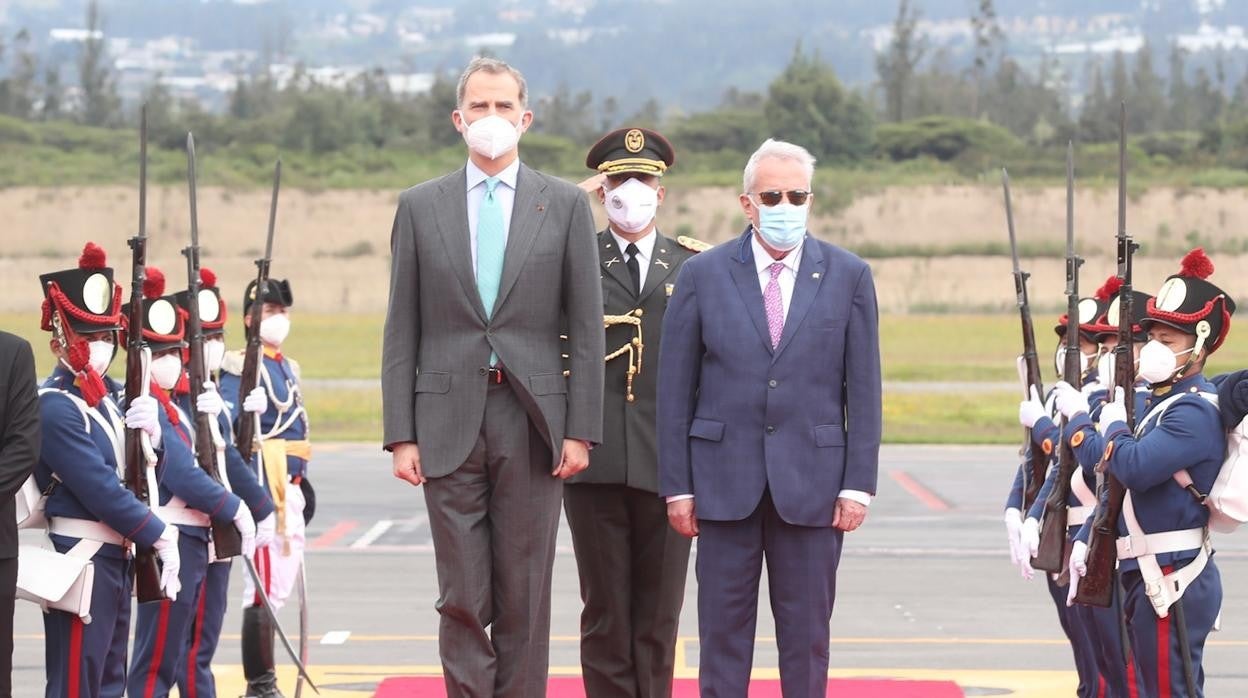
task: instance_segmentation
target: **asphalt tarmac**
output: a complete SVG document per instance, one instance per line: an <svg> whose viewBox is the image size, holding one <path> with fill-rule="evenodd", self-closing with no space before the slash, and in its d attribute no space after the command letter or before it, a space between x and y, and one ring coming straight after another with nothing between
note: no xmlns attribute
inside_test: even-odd
<svg viewBox="0 0 1248 698"><path fill-rule="evenodd" d="M1072 659L1041 578L1025 582L1009 562L1001 516L1002 504L1017 462L1016 448L903 446L883 448L878 493L862 530L846 536L832 626L831 675L955 680L968 696L1073 696L1076 690ZM422 493L390 475L389 456L372 444L318 444L311 469L318 496L318 512L309 529L310 664L324 696L366 697L384 676L438 672L435 565ZM1212 636L1205 656L1206 696L1248 695L1248 669L1241 663L1248 641L1248 531L1214 539L1225 592L1221 630ZM581 607L571 537L563 526L554 567L551 672L559 675L579 673L578 632ZM43 626L37 606L18 602L13 694L21 698L44 694ZM242 695L239 643L242 568L235 569L236 603L230 608L216 664L220 697ZM696 676L698 655L695 581L691 564L677 662L678 676ZM756 677L775 677L777 653L763 586L755 657ZM295 608L282 610L283 624L297 636ZM291 696L292 672L284 661L282 686Z"/></svg>

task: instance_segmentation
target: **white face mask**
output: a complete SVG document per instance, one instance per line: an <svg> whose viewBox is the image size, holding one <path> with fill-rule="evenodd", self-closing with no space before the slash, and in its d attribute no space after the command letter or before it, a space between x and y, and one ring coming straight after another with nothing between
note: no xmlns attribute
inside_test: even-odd
<svg viewBox="0 0 1248 698"><path fill-rule="evenodd" d="M658 205L658 190L634 178L630 178L622 184L610 190L604 190L604 204L608 220L621 231L629 233L636 233L646 228L655 217Z"/></svg>
<svg viewBox="0 0 1248 698"><path fill-rule="evenodd" d="M114 343L105 341L93 341L88 343L89 355L88 365L98 374L103 377L109 367L115 354L116 346Z"/></svg>
<svg viewBox="0 0 1248 698"><path fill-rule="evenodd" d="M289 316L283 313L271 316L265 319L261 322L259 333L263 342L276 347L280 347L288 335L290 330L290 321Z"/></svg>
<svg viewBox="0 0 1248 698"><path fill-rule="evenodd" d="M522 131L520 124L514 124L502 117L494 114L483 117L469 124L461 110L460 117L467 126L463 133L464 140L472 151L488 159L493 160L517 147Z"/></svg>
<svg viewBox="0 0 1248 698"><path fill-rule="evenodd" d="M150 369L152 378L162 389L169 390L175 386L181 376L183 368L180 356L175 353L163 355L152 360Z"/></svg>
<svg viewBox="0 0 1248 698"><path fill-rule="evenodd" d="M1161 384L1170 380L1178 370L1178 359L1183 356L1194 351L1194 347L1181 352L1173 352L1163 344L1155 340L1151 340L1141 349L1139 361L1139 376L1152 385Z"/></svg>
<svg viewBox="0 0 1248 698"><path fill-rule="evenodd" d="M213 339L204 341L204 352L206 367L209 372L217 372L221 367L225 352L225 345L223 339Z"/></svg>
<svg viewBox="0 0 1248 698"><path fill-rule="evenodd" d="M1113 380L1116 370L1116 356L1114 350L1110 350L1099 359L1097 367L1099 379L1103 384ZM1139 360L1135 359L1133 362L1138 373Z"/></svg>
<svg viewBox="0 0 1248 698"><path fill-rule="evenodd" d="M1058 376L1064 375L1065 369L1065 354L1066 346L1064 342L1058 345L1055 354L1055 368ZM1097 359L1097 354L1087 354L1080 352L1081 362L1081 373L1086 372L1093 364Z"/></svg>

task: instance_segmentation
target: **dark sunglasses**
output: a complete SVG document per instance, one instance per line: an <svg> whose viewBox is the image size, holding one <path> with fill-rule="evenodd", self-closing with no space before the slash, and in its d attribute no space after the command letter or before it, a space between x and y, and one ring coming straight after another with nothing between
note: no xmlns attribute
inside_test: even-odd
<svg viewBox="0 0 1248 698"><path fill-rule="evenodd" d="M768 207L777 205L787 196L788 201L795 206L800 206L804 205L813 192L807 190L795 189L797 190L781 191L776 190L757 192L752 195L756 196L761 204Z"/></svg>

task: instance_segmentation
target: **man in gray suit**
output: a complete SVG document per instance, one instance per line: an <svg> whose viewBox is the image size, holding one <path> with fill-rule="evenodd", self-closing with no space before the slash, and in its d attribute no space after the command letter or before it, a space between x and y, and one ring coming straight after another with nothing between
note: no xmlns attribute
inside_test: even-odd
<svg viewBox="0 0 1248 698"><path fill-rule="evenodd" d="M523 75L500 60L479 58L471 62L459 80L453 122L470 147L466 167L406 190L400 197L392 234L392 273L383 351L384 444L392 451L395 477L423 486L435 548L439 584L440 652L449 696L545 696L548 666L551 578L563 480L587 468L589 447L601 441L603 388L602 298L594 224L586 197L575 186L521 165L516 144L532 120ZM563 323L569 338L565 349L559 340ZM564 375L563 353L569 354L569 375Z"/></svg>

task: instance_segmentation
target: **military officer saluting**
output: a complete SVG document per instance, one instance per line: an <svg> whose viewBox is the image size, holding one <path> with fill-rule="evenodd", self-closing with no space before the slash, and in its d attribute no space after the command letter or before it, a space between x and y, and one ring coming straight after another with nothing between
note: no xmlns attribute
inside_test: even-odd
<svg viewBox="0 0 1248 698"><path fill-rule="evenodd" d="M656 410L657 361L663 315L681 264L695 252L658 232L655 217L666 193L660 179L675 160L672 145L657 132L639 128L623 128L604 135L589 151L585 164L600 173L594 193L605 208L609 224L598 236L604 304L607 355L606 360L603 441L590 454L590 468L570 480L564 491L565 510L572 532L584 607L581 619L581 656L586 694L591 698L610 696L670 696L679 616L683 599L690 543L668 525L665 502L657 495ZM696 240L684 243L696 249Z"/></svg>
<svg viewBox="0 0 1248 698"><path fill-rule="evenodd" d="M1114 400L1102 407L1099 428L1107 441L1104 452L1109 472L1127 488L1118 525L1118 565L1124 592L1123 608L1140 674L1141 696L1203 696L1203 648L1221 608L1222 586L1219 570L1212 557L1208 525L1210 513L1203 501L1221 470L1226 447L1226 438L1213 384L1202 373L1207 358L1225 342L1236 303L1207 279L1214 266L1199 248L1185 256L1180 273L1170 277L1147 306L1147 315L1140 322L1150 339L1140 352L1139 374L1151 387L1144 414L1137 414L1134 433L1126 426L1123 389L1117 386ZM1071 554L1072 599L1080 576L1084 574L1090 525L1082 528Z"/></svg>
<svg viewBox="0 0 1248 698"><path fill-rule="evenodd" d="M123 485L125 427L143 429L151 438L159 459L164 457L156 403L149 396L136 399L123 418L115 397L122 387L106 375L117 350L117 335L121 326L120 293L103 249L87 242L77 268L43 274L39 279L44 293L42 328L52 333L50 347L58 363L40 391L41 453L35 472L36 484L47 496L45 508L50 538L57 552L91 560L95 571L88 617L56 609L45 613L47 697L118 696L124 693L134 569L129 545L156 549L163 567L161 583L167 595L177 595L179 559L177 531Z"/></svg>
<svg viewBox="0 0 1248 698"><path fill-rule="evenodd" d="M127 683L130 698L165 698L174 686L179 673L185 670L186 638L192 626L209 562L209 531L213 521L232 525L240 531L244 551L254 547L255 524L246 505L198 466L193 456L194 433L192 416L177 406L170 394L184 377L183 360L185 321L174 296L165 294L165 278L161 270L148 266L143 291L143 328L126 327L126 332L141 331L152 353L151 370L152 394L160 404L159 416L165 457L157 469L160 501L158 513L163 520L179 528L178 547L181 559L180 578L181 591L176 598L139 605L135 630L135 646Z"/></svg>
<svg viewBox="0 0 1248 698"><path fill-rule="evenodd" d="M209 565L205 581L196 603L193 624L185 639L187 661L181 663L177 678L179 694L188 698L210 698L217 695L211 665L220 637L227 605L232 559L216 560ZM239 396L221 395L212 379L206 382L198 399L199 408L215 415L217 430L222 438L227 486L243 500L257 526L255 544L258 549L272 542L275 530L275 507L265 485L255 468L244 460L235 445L232 430L233 404ZM199 311L203 335L206 373L210 378L219 374L226 352L224 337L227 314L226 302L220 293L215 274L205 266L201 271ZM265 413L268 404L265 389L257 386L244 398L241 411L248 415ZM191 414L190 385L180 380L175 389L175 398L182 412ZM190 301L189 291L174 294L180 307L187 311Z"/></svg>

